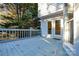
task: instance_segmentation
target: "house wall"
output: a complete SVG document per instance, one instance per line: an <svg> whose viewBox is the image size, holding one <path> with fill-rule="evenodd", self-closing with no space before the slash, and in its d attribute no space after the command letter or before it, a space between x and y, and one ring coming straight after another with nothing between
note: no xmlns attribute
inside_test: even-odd
<svg viewBox="0 0 79 59"><path fill-rule="evenodd" d="M38 17L44 16L49 14L52 13L53 13L62 9L63 9L63 3L38 3Z"/></svg>
<svg viewBox="0 0 79 59"><path fill-rule="evenodd" d="M38 17L44 16L55 12L59 10L63 9L63 4L61 3L39 3L38 6ZM58 37L59 38L61 36L55 36L55 20L57 19L55 19L51 17L52 18L46 19L41 19L41 35L46 37L50 36L48 34L48 21L51 21L52 25L52 30L51 33L52 31L51 37L54 38ZM61 31L62 33L62 30ZM61 33L61 35L62 35L62 34Z"/></svg>
<svg viewBox="0 0 79 59"><path fill-rule="evenodd" d="M74 18L74 38L75 42L73 43L79 42L79 7L77 7L76 9L75 7ZM79 5L78 4L78 6L79 6Z"/></svg>
<svg viewBox="0 0 79 59"><path fill-rule="evenodd" d="M74 12L75 10L74 15L74 42L75 54L78 55L79 55L79 3L77 3L76 5L75 3L75 7Z"/></svg>
<svg viewBox="0 0 79 59"><path fill-rule="evenodd" d="M41 22L41 35L44 37L50 38L48 37L54 38L63 39L63 19L62 18L57 20L60 20L61 24L60 23L61 29L61 35L56 35L55 32L56 28L55 30L55 23L56 19L51 18L49 19L39 21ZM48 21L51 21L52 27L51 34L48 34Z"/></svg>
<svg viewBox="0 0 79 59"><path fill-rule="evenodd" d="M73 37L74 35L73 40L73 44L70 44L70 42L67 42L70 40L68 35L65 42L64 40L64 46L63 46L68 54L71 55L79 55L79 3L75 3L77 4L74 4L74 10L73 14L74 12L73 17ZM69 33L64 35L66 35L70 34L71 29L70 31L69 29L68 31L67 33ZM69 25L67 23L65 27L66 28L68 29L67 27L69 27ZM66 23L66 18L65 21ZM66 32L66 31L65 30L65 32Z"/></svg>

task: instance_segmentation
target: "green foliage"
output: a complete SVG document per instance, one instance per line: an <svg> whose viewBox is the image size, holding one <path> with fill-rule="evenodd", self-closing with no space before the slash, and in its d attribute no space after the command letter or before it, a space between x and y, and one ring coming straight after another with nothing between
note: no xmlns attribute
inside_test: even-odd
<svg viewBox="0 0 79 59"><path fill-rule="evenodd" d="M32 27L35 28L39 26L39 20L34 19L38 17L38 4L36 3L25 3L27 4L23 3L22 4L18 3L7 3L5 4L4 4L7 9L9 13L8 12L7 16L5 15L1 15L6 19L7 19L11 21L10 23L5 24L5 27L16 26L18 26L18 28L28 28ZM11 25L10 26L10 24L11 24Z"/></svg>

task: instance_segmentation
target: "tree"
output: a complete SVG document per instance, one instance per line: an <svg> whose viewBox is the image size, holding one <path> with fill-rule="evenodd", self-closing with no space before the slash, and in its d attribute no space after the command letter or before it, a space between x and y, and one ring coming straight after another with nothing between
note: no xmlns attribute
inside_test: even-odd
<svg viewBox="0 0 79 59"><path fill-rule="evenodd" d="M37 18L38 14L38 7L37 3L25 3L27 4L23 3L22 4L18 3L6 3L4 4L7 10L8 15L7 13L7 15L2 15L4 18L9 19L12 23L16 23L19 28L24 28L35 27L37 27L33 25L34 23L35 25L34 20L37 20L34 18ZM37 21L38 23L38 20Z"/></svg>

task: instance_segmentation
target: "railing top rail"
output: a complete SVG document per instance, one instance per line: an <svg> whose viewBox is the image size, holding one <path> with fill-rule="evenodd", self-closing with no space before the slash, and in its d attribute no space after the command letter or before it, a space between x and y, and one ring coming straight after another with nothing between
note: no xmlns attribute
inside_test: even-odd
<svg viewBox="0 0 79 59"><path fill-rule="evenodd" d="M3 30L15 31L31 31L29 30L34 31L39 31L39 29L7 29L3 28L5 29L0 29L0 30L4 31Z"/></svg>

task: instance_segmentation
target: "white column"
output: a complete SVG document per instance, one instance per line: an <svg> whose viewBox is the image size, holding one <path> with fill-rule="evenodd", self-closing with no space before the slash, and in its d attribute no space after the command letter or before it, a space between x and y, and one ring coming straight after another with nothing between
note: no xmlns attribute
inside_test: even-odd
<svg viewBox="0 0 79 59"><path fill-rule="evenodd" d="M67 6L64 5L64 13L63 11L64 15L64 22L63 20L64 24L63 22L64 26L64 33L63 35L64 37L63 36L64 42L68 42L69 40L69 27L67 26L69 26L67 22L68 18L67 10Z"/></svg>
<svg viewBox="0 0 79 59"><path fill-rule="evenodd" d="M63 40L64 28L63 18L62 20L61 18L61 39Z"/></svg>
<svg viewBox="0 0 79 59"><path fill-rule="evenodd" d="M54 38L55 32L55 20L52 20L52 38Z"/></svg>
<svg viewBox="0 0 79 59"><path fill-rule="evenodd" d="M45 19L41 20L41 35L44 37L46 37L48 33L48 28L46 19L44 20Z"/></svg>

